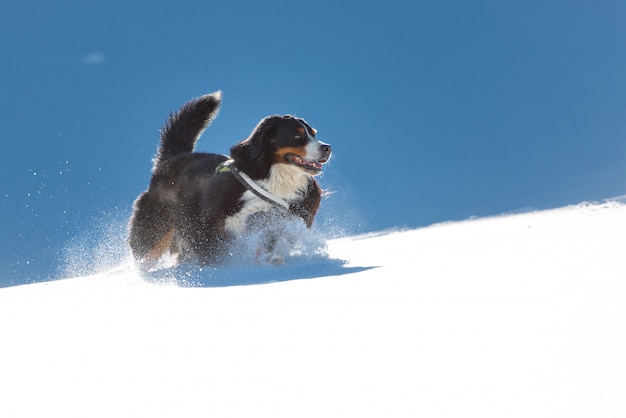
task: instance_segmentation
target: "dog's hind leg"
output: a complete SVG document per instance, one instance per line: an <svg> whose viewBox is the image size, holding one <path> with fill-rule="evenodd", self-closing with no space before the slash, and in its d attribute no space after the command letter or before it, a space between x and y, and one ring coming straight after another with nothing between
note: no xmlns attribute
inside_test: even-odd
<svg viewBox="0 0 626 418"><path fill-rule="evenodd" d="M147 255L142 258L141 263L142 268L149 269L155 266L163 254L171 247L175 233L175 229L173 227L162 239L157 242Z"/></svg>
<svg viewBox="0 0 626 418"><path fill-rule="evenodd" d="M144 192L137 199L134 204L134 212L130 220L129 243L135 259L148 265L155 264L164 252L169 248L174 236L175 230L172 221L171 208L161 200L149 192Z"/></svg>

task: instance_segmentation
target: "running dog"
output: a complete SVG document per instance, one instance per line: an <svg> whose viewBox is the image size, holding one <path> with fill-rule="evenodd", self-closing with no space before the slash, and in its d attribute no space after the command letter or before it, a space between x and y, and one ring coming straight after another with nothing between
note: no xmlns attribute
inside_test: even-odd
<svg viewBox="0 0 626 418"><path fill-rule="evenodd" d="M233 241L251 231L262 231L264 237L257 254L265 254L272 263L282 263L282 255L274 253L275 245L281 234L280 220L298 217L310 228L318 210L323 193L315 178L331 157L331 146L317 139L315 130L304 120L290 115L265 117L255 128L249 136L232 147L229 155L193 152L198 139L217 114L221 103L221 92L217 91L187 102L178 112L171 114L161 132L160 141L148 189L135 200L129 228L129 242L134 256L140 266L147 269L153 267L166 252L172 254L178 263L194 261L202 265L223 262Z"/></svg>

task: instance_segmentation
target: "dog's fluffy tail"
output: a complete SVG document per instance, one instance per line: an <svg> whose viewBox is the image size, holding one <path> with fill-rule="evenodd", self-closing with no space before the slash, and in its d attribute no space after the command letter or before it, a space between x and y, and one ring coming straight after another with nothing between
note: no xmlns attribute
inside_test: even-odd
<svg viewBox="0 0 626 418"><path fill-rule="evenodd" d="M200 136L217 114L221 103L222 95L221 90L213 93L205 95L185 103L179 111L170 115L161 132L161 139L157 154L154 160L155 168L158 163L180 154L193 151L196 143Z"/></svg>

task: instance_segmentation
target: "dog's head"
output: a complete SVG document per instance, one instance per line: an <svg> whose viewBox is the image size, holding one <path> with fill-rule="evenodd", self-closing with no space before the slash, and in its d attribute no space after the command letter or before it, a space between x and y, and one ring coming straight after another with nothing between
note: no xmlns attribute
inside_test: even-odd
<svg viewBox="0 0 626 418"><path fill-rule="evenodd" d="M285 164L295 167L307 175L314 176L320 173L323 165L331 158L331 146L317 139L315 130L305 120L289 115L283 116L270 116L265 118L259 123L250 136L231 148L231 155L244 171L253 178L266 178L273 164Z"/></svg>

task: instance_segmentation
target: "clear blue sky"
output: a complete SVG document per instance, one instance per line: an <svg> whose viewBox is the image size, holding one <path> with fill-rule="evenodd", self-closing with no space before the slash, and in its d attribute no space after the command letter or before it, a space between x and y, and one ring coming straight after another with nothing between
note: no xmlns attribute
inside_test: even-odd
<svg viewBox="0 0 626 418"><path fill-rule="evenodd" d="M191 98L220 88L225 93L221 114L201 139L199 150L227 152L229 146L246 136L262 117L276 113L293 113L308 120L319 132L319 138L334 145L335 157L320 180L333 193L324 203L319 226L359 233L393 227L418 227L436 222L534 208L545 208L626 194L626 4L622 1L495 1L266 2L142 2L115 1L99 2L10 0L3 5L0 15L0 94L2 175L0 283L38 280L54 275L69 240L88 240L109 222L123 223L137 194L147 186L159 131L169 112Z"/></svg>

